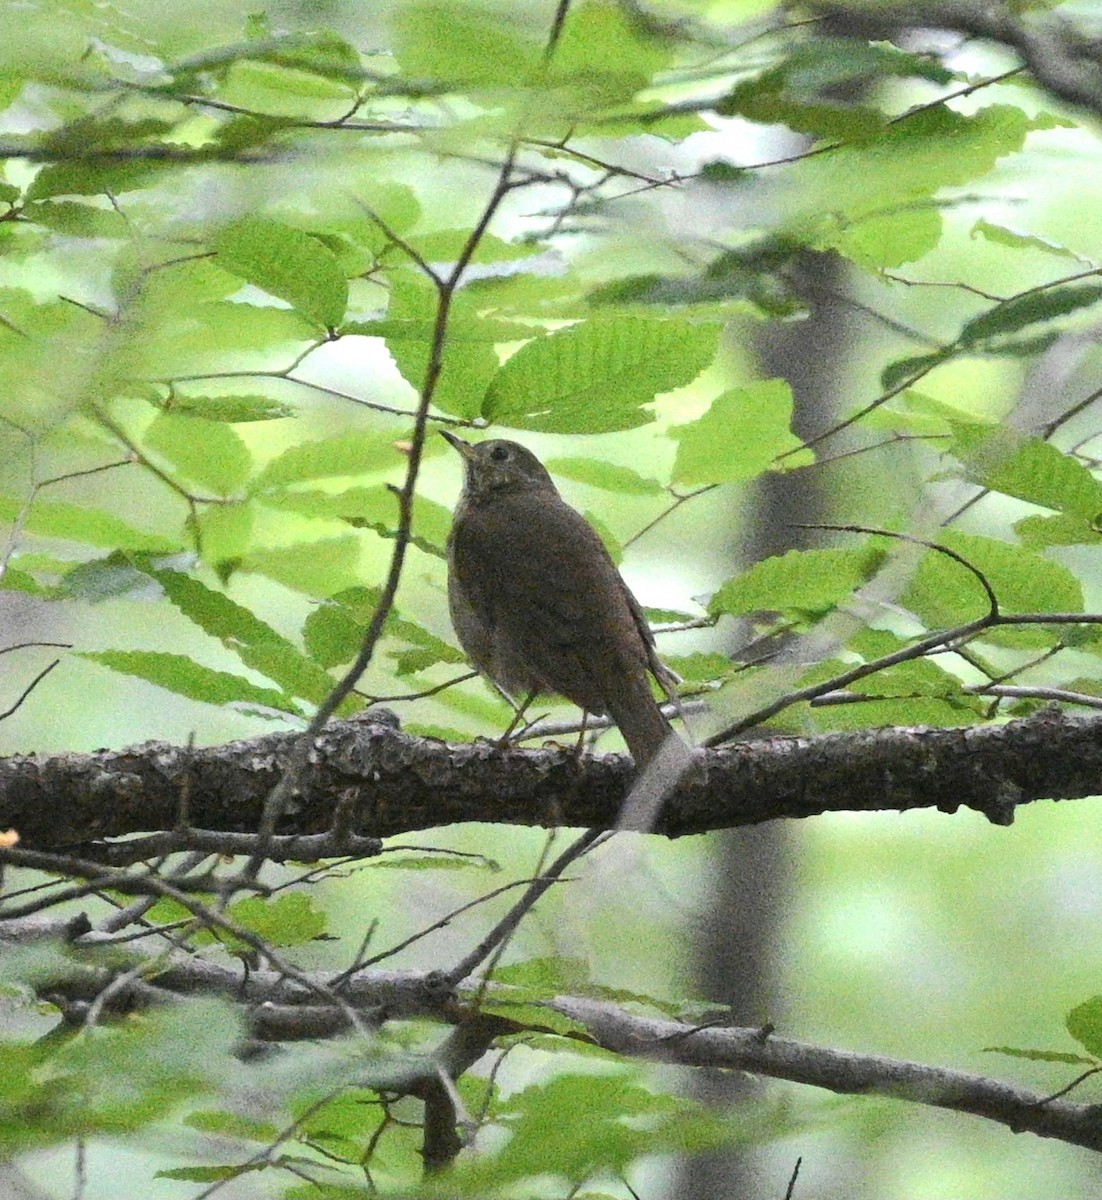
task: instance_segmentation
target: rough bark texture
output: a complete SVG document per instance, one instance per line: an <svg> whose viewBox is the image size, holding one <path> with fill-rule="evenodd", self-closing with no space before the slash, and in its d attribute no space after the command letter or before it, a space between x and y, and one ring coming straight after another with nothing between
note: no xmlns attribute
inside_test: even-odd
<svg viewBox="0 0 1102 1200"><path fill-rule="evenodd" d="M777 738L695 753L693 765L658 817L655 832L671 837L836 811L904 811L915 808L976 809L997 825L1011 823L1016 805L1039 799L1071 799L1102 793L1102 718L1069 718L1053 709L1005 725L958 728L899 728L808 738ZM564 748L500 750L491 743L454 745L404 734L385 721L337 722L316 740L308 782L281 823L280 834L311 834L331 828L339 804L352 831L377 837L467 821L546 826L614 827L631 780L631 763L619 754L579 760ZM17 756L0 760L0 828L15 829L25 849L69 848L105 838L187 825L201 830L255 831L265 796L278 780L295 735L282 733L200 750L157 743L87 755Z"/></svg>

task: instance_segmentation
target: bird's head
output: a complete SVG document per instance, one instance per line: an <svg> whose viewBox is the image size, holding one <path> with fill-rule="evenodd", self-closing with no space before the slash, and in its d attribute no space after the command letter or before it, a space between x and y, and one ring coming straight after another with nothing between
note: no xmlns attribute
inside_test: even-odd
<svg viewBox="0 0 1102 1200"><path fill-rule="evenodd" d="M469 443L446 430L442 430L441 434L463 458L465 467L465 496L477 500L506 492L527 491L557 491L546 469L531 451L517 443L509 440L495 439L475 444Z"/></svg>

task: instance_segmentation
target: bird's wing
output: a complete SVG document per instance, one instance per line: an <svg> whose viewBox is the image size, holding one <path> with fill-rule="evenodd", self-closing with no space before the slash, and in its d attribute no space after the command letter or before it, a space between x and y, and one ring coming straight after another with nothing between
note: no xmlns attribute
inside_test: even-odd
<svg viewBox="0 0 1102 1200"><path fill-rule="evenodd" d="M625 672L650 667L651 648L645 622L599 537L583 517L561 501L549 503L546 495L520 493L497 498L491 508L469 510L453 540L454 565L469 599L498 636L506 638L547 686L593 712L604 711L604 701L593 681L612 671Z"/></svg>

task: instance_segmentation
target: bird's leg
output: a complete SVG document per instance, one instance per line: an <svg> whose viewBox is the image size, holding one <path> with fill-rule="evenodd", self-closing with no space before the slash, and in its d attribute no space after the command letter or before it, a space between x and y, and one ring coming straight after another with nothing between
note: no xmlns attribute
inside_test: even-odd
<svg viewBox="0 0 1102 1200"><path fill-rule="evenodd" d="M584 748L584 743L587 730L587 724L588 714L587 710L583 709L578 738L575 748L574 754L576 763L580 762Z"/></svg>
<svg viewBox="0 0 1102 1200"><path fill-rule="evenodd" d="M513 741L522 737L532 723L525 725L515 740L513 734L523 722L524 715L537 693L533 690L526 697L518 707L507 693L502 692L513 706L514 712L512 721L497 743L499 749L503 749Z"/></svg>

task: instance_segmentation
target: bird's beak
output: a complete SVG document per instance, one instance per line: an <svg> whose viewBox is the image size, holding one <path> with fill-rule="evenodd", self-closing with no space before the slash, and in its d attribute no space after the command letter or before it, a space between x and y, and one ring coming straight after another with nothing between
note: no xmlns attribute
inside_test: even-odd
<svg viewBox="0 0 1102 1200"><path fill-rule="evenodd" d="M474 446L447 430L440 430L440 435L466 460L470 460L474 452Z"/></svg>

